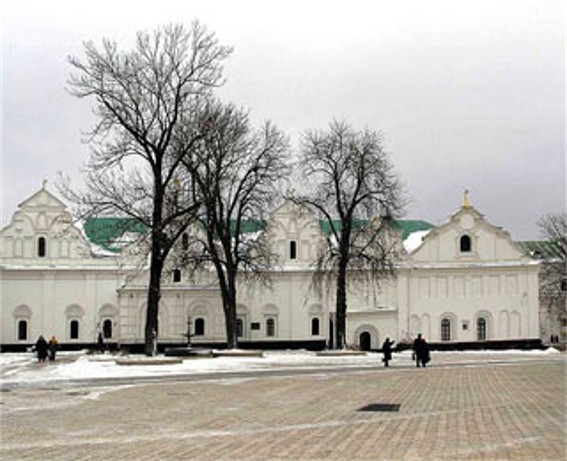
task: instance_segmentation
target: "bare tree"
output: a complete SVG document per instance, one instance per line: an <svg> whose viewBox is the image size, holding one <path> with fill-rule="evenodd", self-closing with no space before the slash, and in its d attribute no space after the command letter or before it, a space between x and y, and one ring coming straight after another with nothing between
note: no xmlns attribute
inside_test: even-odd
<svg viewBox="0 0 567 461"><path fill-rule="evenodd" d="M131 51L121 51L116 43L104 39L100 49L91 42L85 43L85 59L70 57L69 61L74 70L69 82L71 93L80 98L94 98L97 123L89 134L92 150L90 161L86 167L86 192L71 192L72 199L82 206L82 211L91 216L110 215L132 218L147 227L149 237L150 271L145 332L145 353L151 354L154 338L158 331L158 312L164 263L174 243L193 218L199 204L187 199L193 197L191 185L178 179L181 160L204 135L196 128L202 106L212 89L222 84L222 61L232 52L229 48L219 45L214 35L198 22L194 22L189 29L181 25L172 25L159 28L154 33L140 32Z"/></svg>
<svg viewBox="0 0 567 461"><path fill-rule="evenodd" d="M199 226L189 248L184 254L184 261L194 269L204 264L212 264L215 269L221 294L225 320L228 348L234 348L238 345L236 308L237 298L237 279L265 282L275 259L267 241L259 235L264 226L264 213L271 209L278 194L277 185L286 174L287 141L283 134L269 122L260 129L252 130L248 114L232 105L225 105L213 100L208 107L204 123L211 127L192 154L184 157L184 163L195 184L195 196L202 204L197 217Z"/></svg>
<svg viewBox="0 0 567 461"><path fill-rule="evenodd" d="M395 272L395 260L398 254L399 246L393 232L392 219L398 215L402 208L401 188L388 157L382 146L379 134L370 130L356 131L345 122L332 122L327 131L309 131L303 135L301 151L300 170L306 183L313 184L312 190L295 198L296 202L305 204L317 211L329 231L315 263L315 277L336 289L336 336L335 347L344 348L346 344L347 283L361 281L376 284L383 278L393 276ZM329 283L332 276L334 284Z"/></svg>
<svg viewBox="0 0 567 461"><path fill-rule="evenodd" d="M565 302L567 294L567 213L549 213L543 216L538 222L542 235L545 240L537 252L537 257L543 261L540 277L540 297L547 311L548 319L555 325L560 324L567 316L565 308Z"/></svg>

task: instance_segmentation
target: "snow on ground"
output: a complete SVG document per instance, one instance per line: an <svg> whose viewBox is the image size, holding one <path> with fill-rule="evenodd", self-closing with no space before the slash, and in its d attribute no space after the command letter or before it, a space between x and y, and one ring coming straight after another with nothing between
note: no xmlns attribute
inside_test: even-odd
<svg viewBox="0 0 567 461"><path fill-rule="evenodd" d="M151 377L173 375L186 375L202 373L219 373L274 369L321 368L334 366L355 367L372 367L381 366L382 355L378 353L369 353L358 356L318 356L312 352L302 350L298 351L265 351L263 357L239 357L189 358L178 364L144 365L120 366L114 360L125 358L108 354L89 355L84 352L59 352L57 361L53 362L38 363L34 353L8 353L0 354L1 380L3 384L19 384L67 380L102 378ZM449 358L464 363L497 361L504 356L529 359L540 356L562 354L552 347L545 350L462 351L433 352L433 362L446 362ZM412 365L412 354L410 350L394 354L392 367ZM132 360L140 359L140 356L133 356Z"/></svg>

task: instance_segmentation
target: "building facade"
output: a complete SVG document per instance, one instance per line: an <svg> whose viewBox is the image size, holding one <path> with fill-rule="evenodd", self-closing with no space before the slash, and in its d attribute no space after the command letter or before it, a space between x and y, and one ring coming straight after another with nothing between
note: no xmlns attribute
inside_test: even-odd
<svg viewBox="0 0 567 461"><path fill-rule="evenodd" d="M399 239L405 250L397 265L397 278L383 282L377 290L352 285L348 292L347 341L349 346L365 349L378 349L385 338L408 342L419 333L439 347L521 343L534 344L539 341L538 262L526 255L505 230L491 224L473 207L466 202L444 223L436 227L422 221L399 221ZM99 333L112 345L133 348L143 345L147 292L147 267L124 242L129 240L124 233L116 237L116 245L100 245L93 229L76 225L65 204L44 187L22 203L9 224L0 232L2 303L2 324L0 340L3 350L21 350L34 343L39 335L56 336L63 347L76 348L94 346ZM238 323L240 343L243 347L304 347L319 349L332 346L334 326L334 292L314 288L312 263L326 228L309 210L287 202L272 213L261 229L280 259L279 266L272 269L270 287L241 282L238 288ZM214 273L205 270L192 275L176 267L168 267L164 273L162 298L160 302L158 339L161 346L185 344L188 322L194 344L220 345L225 341L224 315Z"/></svg>

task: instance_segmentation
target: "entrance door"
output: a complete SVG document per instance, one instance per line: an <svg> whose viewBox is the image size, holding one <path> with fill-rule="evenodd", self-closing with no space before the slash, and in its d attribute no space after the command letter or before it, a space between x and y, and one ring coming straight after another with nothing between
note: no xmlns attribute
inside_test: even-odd
<svg viewBox="0 0 567 461"><path fill-rule="evenodd" d="M370 351L371 347L371 334L368 332L362 332L359 337L359 345L361 350L364 351Z"/></svg>

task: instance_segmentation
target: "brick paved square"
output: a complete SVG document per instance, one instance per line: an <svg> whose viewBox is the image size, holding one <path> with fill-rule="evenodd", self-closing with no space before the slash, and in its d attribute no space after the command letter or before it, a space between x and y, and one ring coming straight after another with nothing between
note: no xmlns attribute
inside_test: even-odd
<svg viewBox="0 0 567 461"><path fill-rule="evenodd" d="M565 363L562 356L535 361L488 364L483 361L458 365L440 365L425 369L409 368L375 369L274 377L252 374L246 378L221 378L213 380L106 387L56 387L49 389L13 389L2 393L2 447L0 453L2 460L323 460L565 460L566 450ZM357 411L362 407L374 404L400 405L398 411Z"/></svg>

